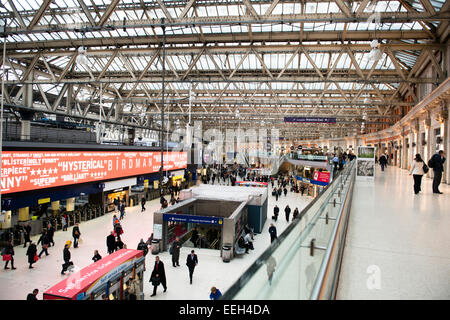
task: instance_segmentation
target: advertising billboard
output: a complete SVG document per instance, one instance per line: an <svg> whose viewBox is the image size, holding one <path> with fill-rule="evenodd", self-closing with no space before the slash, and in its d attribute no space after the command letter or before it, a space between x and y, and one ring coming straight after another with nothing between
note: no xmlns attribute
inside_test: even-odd
<svg viewBox="0 0 450 320"><path fill-rule="evenodd" d="M313 176L316 181L329 183L330 179L330 172L324 172L314 171L314 172Z"/></svg>
<svg viewBox="0 0 450 320"><path fill-rule="evenodd" d="M124 177L158 172L161 164L161 154L157 152L123 152L107 151L103 152L81 151L4 151L2 155L1 182L1 193L4 194L53 187L119 178ZM187 167L187 152L164 152L164 170L170 170L183 169Z"/></svg>

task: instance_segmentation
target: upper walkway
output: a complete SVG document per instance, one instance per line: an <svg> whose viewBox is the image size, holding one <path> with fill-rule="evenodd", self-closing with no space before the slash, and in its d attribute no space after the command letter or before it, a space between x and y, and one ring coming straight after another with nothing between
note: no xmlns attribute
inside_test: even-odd
<svg viewBox="0 0 450 320"><path fill-rule="evenodd" d="M450 299L450 185L440 184L441 195L432 193L432 179L423 178L422 192L415 196L413 190L413 178L404 170L390 166L382 173L377 165L375 183L356 181L353 198L337 294L336 299Z"/></svg>

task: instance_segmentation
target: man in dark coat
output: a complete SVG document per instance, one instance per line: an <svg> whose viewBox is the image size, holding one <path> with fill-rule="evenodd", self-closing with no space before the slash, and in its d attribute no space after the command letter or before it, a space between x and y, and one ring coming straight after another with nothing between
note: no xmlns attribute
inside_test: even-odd
<svg viewBox="0 0 450 320"><path fill-rule="evenodd" d="M144 212L146 210L145 206L146 200L144 194L141 199L141 205L142 209L141 207L141 212Z"/></svg>
<svg viewBox="0 0 450 320"><path fill-rule="evenodd" d="M277 221L278 216L279 212L279 208L276 204L273 210L274 210L274 213L273 220Z"/></svg>
<svg viewBox="0 0 450 320"><path fill-rule="evenodd" d="M74 239L74 248L77 248L78 246L78 242L81 234L79 229L79 225L77 222L76 224L73 228L72 234Z"/></svg>
<svg viewBox="0 0 450 320"><path fill-rule="evenodd" d="M288 204L285 208L285 211L286 221L289 222L289 217L291 210Z"/></svg>
<svg viewBox="0 0 450 320"><path fill-rule="evenodd" d="M384 171L384 167L385 167L388 161L387 162L387 158L386 155L382 154L379 159L380 167L381 165L381 170Z"/></svg>
<svg viewBox="0 0 450 320"><path fill-rule="evenodd" d="M146 256L148 252L148 248L147 244L142 240L144 239L140 239L140 241L137 247L137 250L142 250L144 253L144 257Z"/></svg>
<svg viewBox="0 0 450 320"><path fill-rule="evenodd" d="M194 245L195 248L197 245L197 241L199 237L198 234L198 232L195 226L192 232L191 238L190 239L191 241Z"/></svg>
<svg viewBox="0 0 450 320"><path fill-rule="evenodd" d="M116 242L115 237L112 231L111 231L110 235L107 236L106 241L108 254L112 254L115 250Z"/></svg>
<svg viewBox="0 0 450 320"><path fill-rule="evenodd" d="M47 234L49 241L49 246L54 246L55 244L53 239L54 235L54 229L53 227L49 222L47 230Z"/></svg>
<svg viewBox="0 0 450 320"><path fill-rule="evenodd" d="M29 268L29 269L33 268L33 263L37 262L34 260L37 253L37 249L36 245L32 242L31 241L30 245L27 250L26 254L28 258Z"/></svg>
<svg viewBox="0 0 450 320"><path fill-rule="evenodd" d="M43 231L41 236L39 239L37 244L39 245L41 242L42 246L42 249L40 253L39 254L39 259L43 253L45 253L47 257L49 254L47 250L49 245L49 241L48 236L46 231Z"/></svg>
<svg viewBox="0 0 450 320"><path fill-rule="evenodd" d="M36 297L39 291L38 289L34 289L32 293L30 293L27 295L27 299L25 300L30 301L37 301L38 299Z"/></svg>
<svg viewBox="0 0 450 320"><path fill-rule="evenodd" d="M64 247L63 252L63 256L64 264L62 264L63 270L62 268L61 274L63 274L64 275L70 265L71 254L69 250L69 246L66 244Z"/></svg>
<svg viewBox="0 0 450 320"><path fill-rule="evenodd" d="M180 266L179 261L179 257L181 245L181 242L179 241L179 237L176 237L175 241L172 244L171 251L172 249L172 259L173 267Z"/></svg>
<svg viewBox="0 0 450 320"><path fill-rule="evenodd" d="M26 222L23 228L24 230L24 241L25 239L24 245L23 247L25 248L27 243L30 242L31 244L31 238L30 240L31 232L31 226L27 223Z"/></svg>
<svg viewBox="0 0 450 320"><path fill-rule="evenodd" d="M150 278L150 281L153 282L154 287L152 296L156 295L157 286L159 285L158 281L154 281L156 277L157 278L158 278L164 289L164 293L167 290L166 281L165 271L163 262L159 260L159 256L155 256L155 265Z"/></svg>
<svg viewBox="0 0 450 320"><path fill-rule="evenodd" d="M439 190L439 186L441 182L442 178L442 172L444 171L444 167L443 165L446 159L445 156L445 152L441 149L439 152L434 155L431 159L433 166L434 177L433 178L433 193L439 194L443 194Z"/></svg>
<svg viewBox="0 0 450 320"><path fill-rule="evenodd" d="M190 284L192 284L192 278L195 267L198 265L198 260L197 256L194 251L193 249L190 254L187 257L186 265L187 265L189 270Z"/></svg>
<svg viewBox="0 0 450 320"><path fill-rule="evenodd" d="M269 231L268 229L271 239L271 243L275 241L277 238L277 232L276 227L272 224L270 224Z"/></svg>
<svg viewBox="0 0 450 320"><path fill-rule="evenodd" d="M284 187L283 191L285 196L287 196L287 193L288 191L286 187Z"/></svg>

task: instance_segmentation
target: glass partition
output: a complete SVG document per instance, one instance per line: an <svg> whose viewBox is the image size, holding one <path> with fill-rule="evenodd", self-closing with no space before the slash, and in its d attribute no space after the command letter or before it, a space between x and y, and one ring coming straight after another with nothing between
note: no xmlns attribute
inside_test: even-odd
<svg viewBox="0 0 450 320"><path fill-rule="evenodd" d="M274 242L225 293L222 299L247 300L300 300L312 298L313 292L326 292L322 289L329 283L324 281L325 275L329 281L335 279L335 272L329 272L330 267L336 266L336 260L335 255L330 253L332 248L334 253L340 253L334 249L334 241L337 237L341 239L343 232L337 234L338 226L347 226L340 223L344 206L353 185L352 181L354 173L354 160L347 165L342 172L324 191L321 195L313 200L300 214L300 219L294 222L278 237L278 241ZM335 286L329 286L332 290Z"/></svg>

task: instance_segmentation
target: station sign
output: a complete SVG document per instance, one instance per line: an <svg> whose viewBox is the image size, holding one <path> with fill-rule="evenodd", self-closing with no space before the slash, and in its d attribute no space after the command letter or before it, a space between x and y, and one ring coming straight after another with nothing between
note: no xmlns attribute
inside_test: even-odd
<svg viewBox="0 0 450 320"><path fill-rule="evenodd" d="M327 156L311 155L307 155L301 154L299 155L298 156L299 160L303 160L320 161L327 161Z"/></svg>
<svg viewBox="0 0 450 320"><path fill-rule="evenodd" d="M161 152L120 152L108 151L102 152L80 151L4 151L2 155L1 180L1 193L3 194L76 184L114 179L130 176L141 175L158 172L161 165ZM164 170L170 170L183 169L187 167L187 152L164 152Z"/></svg>
<svg viewBox="0 0 450 320"><path fill-rule="evenodd" d="M284 117L284 122L287 123L336 123L336 118L320 117Z"/></svg>
<svg viewBox="0 0 450 320"><path fill-rule="evenodd" d="M173 214L163 214L163 221L178 222L190 223L207 224L222 225L223 223L223 218L214 217L200 216L189 215Z"/></svg>

